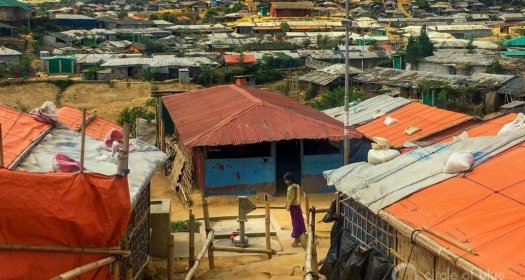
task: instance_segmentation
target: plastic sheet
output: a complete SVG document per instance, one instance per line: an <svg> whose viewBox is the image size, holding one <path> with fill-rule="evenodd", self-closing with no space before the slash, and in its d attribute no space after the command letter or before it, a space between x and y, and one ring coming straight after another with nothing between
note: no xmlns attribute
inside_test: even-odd
<svg viewBox="0 0 525 280"><path fill-rule="evenodd" d="M19 170L42 173L53 172L53 160L57 151L77 161L80 161L80 152L81 134L76 132L63 129L53 129L29 154L16 168ZM147 144L139 140L131 139L130 143L136 150L129 153L129 166L130 172L128 176L129 184L129 192L131 197L132 205L134 206L141 191L149 182L155 172L166 160L166 155L155 147ZM112 156L112 153L106 149L105 143L90 137L86 137L85 142L85 161L84 166L87 172L92 172L110 176L116 174L117 166L117 155Z"/></svg>
<svg viewBox="0 0 525 280"><path fill-rule="evenodd" d="M439 144L411 151L381 165L373 165L365 163L356 163L344 166L338 169L324 172L325 176L328 180L328 185L334 185L339 190L376 213L388 206L413 193L454 176L456 174L447 174L443 172L447 160L453 152L471 150L474 156L474 167L490 158L520 143L525 141L525 128L505 135L468 138L445 144Z"/></svg>

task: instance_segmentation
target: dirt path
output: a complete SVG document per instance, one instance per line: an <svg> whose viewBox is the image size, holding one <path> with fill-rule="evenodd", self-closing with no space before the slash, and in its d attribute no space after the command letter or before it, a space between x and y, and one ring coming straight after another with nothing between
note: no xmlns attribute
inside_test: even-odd
<svg viewBox="0 0 525 280"><path fill-rule="evenodd" d="M248 279L258 280L267 279L303 279L302 268L303 270L305 256L304 252L296 253L287 252L286 250L269 260L263 255L238 255L230 257L215 257L215 267L213 271L208 270L207 258L203 261L194 279L229 279L233 280ZM169 188L169 181L159 173L152 180L151 198L172 198L171 217L172 221L188 220L188 210L181 206L177 196ZM210 216L236 215L238 210L237 205L237 196L216 196L208 198ZM329 246L329 237L332 224L316 223L316 230L317 246L319 259L325 256ZM315 194L310 196L310 204L319 207L328 207L334 196L330 194ZM272 209L272 214L283 229L290 229L291 225L289 214L286 210L278 210ZM183 279L188 270L188 261L186 257L175 260L176 279ZM197 190L191 196L194 202L192 209L196 218L202 217L202 207L200 194ZM165 272L165 261L155 260L154 266L159 276L153 277L153 279L166 279L159 275ZM285 205L285 197L273 197L270 205ZM256 204L263 204L263 195L255 195L248 198ZM325 214L324 213L316 215L316 220L320 221ZM253 214L264 214L264 210L260 209L253 212ZM281 240L281 242L291 243L291 236L289 240Z"/></svg>

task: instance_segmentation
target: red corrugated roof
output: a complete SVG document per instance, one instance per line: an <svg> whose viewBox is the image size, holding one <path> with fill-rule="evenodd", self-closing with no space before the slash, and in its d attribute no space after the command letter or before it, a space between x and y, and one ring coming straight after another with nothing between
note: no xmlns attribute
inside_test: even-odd
<svg viewBox="0 0 525 280"><path fill-rule="evenodd" d="M122 127L115 123L106 120L99 117L94 116L89 113L88 112L86 118L88 122L86 126L86 135L95 138L102 141L110 130L114 129L122 131ZM58 121L70 129L76 131L80 131L82 123L82 111L76 108L65 106L57 110L58 117Z"/></svg>
<svg viewBox="0 0 525 280"><path fill-rule="evenodd" d="M228 54L224 55L225 64L236 64L241 63L241 59L242 61L242 63L246 64L253 63L256 61L256 57L252 54ZM241 58L242 55L242 60Z"/></svg>
<svg viewBox="0 0 525 280"><path fill-rule="evenodd" d="M469 136L469 137L486 136L492 136L496 135L503 126L503 125L512 121L516 118L517 114L515 113L511 113L504 115L500 116L488 121L466 130ZM451 136L439 141L440 143L452 141L453 137Z"/></svg>
<svg viewBox="0 0 525 280"><path fill-rule="evenodd" d="M463 114L428 106L417 102L412 102L391 112L371 122L358 127L357 130L368 137L384 137L395 147L401 147L407 141L415 141L454 126L473 118ZM422 130L414 135L408 135L403 131L410 126L416 126ZM387 127L384 123L384 119L389 116L399 121Z"/></svg>
<svg viewBox="0 0 525 280"><path fill-rule="evenodd" d="M4 158L4 166L8 167L35 141L49 130L52 126L34 120L30 115L0 105L0 123L2 126L3 152Z"/></svg>
<svg viewBox="0 0 525 280"><path fill-rule="evenodd" d="M167 96L163 97L163 102L175 124L180 136L181 141L189 147L204 146L235 145L257 143L265 141L275 141L291 139L322 139L341 140L343 135L343 124L316 110L285 96L250 87L242 87L234 85L221 85L189 93ZM358 137L359 133L352 129L353 136Z"/></svg>
<svg viewBox="0 0 525 280"><path fill-rule="evenodd" d="M470 172L439 183L416 193L386 208L386 210L410 225L417 229L426 226L464 244L476 251L478 255L468 253L431 234L424 233L470 262L495 275L500 279L511 280L524 279L525 271L525 251L516 248L525 248L525 142L483 163Z"/></svg>

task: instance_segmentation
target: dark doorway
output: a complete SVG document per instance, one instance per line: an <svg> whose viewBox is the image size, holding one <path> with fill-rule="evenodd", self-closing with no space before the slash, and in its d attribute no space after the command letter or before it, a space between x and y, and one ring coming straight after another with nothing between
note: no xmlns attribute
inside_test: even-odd
<svg viewBox="0 0 525 280"><path fill-rule="evenodd" d="M293 172L294 175L299 181L301 177L301 157L300 140L287 140L285 141L280 141L276 143L276 182L277 188L276 192L277 196L285 196L286 194L287 187L283 179L284 174L289 171Z"/></svg>

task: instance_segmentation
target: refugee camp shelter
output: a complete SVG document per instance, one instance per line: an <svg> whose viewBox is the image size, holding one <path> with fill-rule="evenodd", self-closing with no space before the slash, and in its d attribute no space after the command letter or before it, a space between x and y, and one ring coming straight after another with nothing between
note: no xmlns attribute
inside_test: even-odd
<svg viewBox="0 0 525 280"><path fill-rule="evenodd" d="M301 181L304 191L309 192L319 192L327 189L321 171L343 165L343 155L340 143L343 137L343 124L307 106L303 105L288 97L256 88L233 85L223 85L191 92L166 96L162 98L162 113L165 131L160 134L169 137L175 137L177 141L193 150L194 181L207 195L244 194L253 194L257 192L267 192L273 194L282 194L286 191L282 177L286 171L292 171ZM357 133L351 130L352 136L357 137Z"/></svg>
<svg viewBox="0 0 525 280"><path fill-rule="evenodd" d="M41 58L46 61L44 62L46 66L45 67L47 70L49 74L74 74L75 72L76 66L76 62L77 58L74 56L52 56L54 57L49 57Z"/></svg>
<svg viewBox="0 0 525 280"><path fill-rule="evenodd" d="M15 212L22 216L11 215L7 218L2 217L2 221L11 224L6 243L29 245L43 245L73 247L109 247L120 246L125 230L131 255L126 261L118 260L123 279L128 271L139 279L148 261L150 233L149 217L150 199L150 181L156 170L166 159L166 155L155 147L136 139L130 139L130 148L127 179L116 178L118 160L116 152L103 141L110 122L90 117L85 137L84 162L85 174L78 174L82 137L78 131L78 113L72 107L58 111L58 122L51 125L40 122L32 116L0 105L0 123L2 127L4 166L13 171L6 173L0 169L0 186L10 186L1 191L2 213L7 214ZM52 253L20 253L12 251L0 251L2 275L15 279L28 279L35 275L48 279L94 260L104 258L104 254L93 255ZM103 267L82 279L108 279L108 267ZM112 129L121 130L118 126Z"/></svg>
<svg viewBox="0 0 525 280"><path fill-rule="evenodd" d="M437 134L441 135L446 134L450 135L476 124L471 121L473 118L464 114L441 109L416 102L412 102L361 126L357 127L357 131L361 132L368 138L379 137L386 138L393 147L398 148L407 147L406 142L415 142L424 138L428 139L432 135ZM395 123L388 125L384 124L387 117L397 120ZM409 132L409 128L413 128L413 132Z"/></svg>
<svg viewBox="0 0 525 280"><path fill-rule="evenodd" d="M504 116L467 130L474 136L484 136L450 141L412 151L380 165L354 164L326 173L328 180L349 198L341 203L343 230L364 248L373 247L392 259L398 264L410 264L406 279L424 279L522 279L525 271L523 265L524 253L516 249L525 246L523 237L525 226L525 194L523 190L525 145L525 130L517 127L514 132L495 136L503 126L503 120L512 116ZM464 172L444 173L445 164L452 153L470 151L474 158L473 166ZM388 188L388 192L381 191Z"/></svg>

